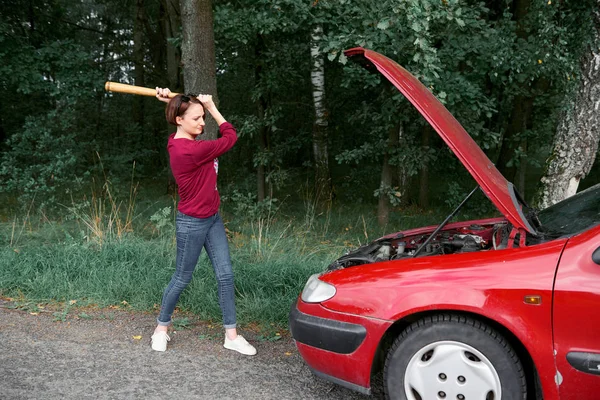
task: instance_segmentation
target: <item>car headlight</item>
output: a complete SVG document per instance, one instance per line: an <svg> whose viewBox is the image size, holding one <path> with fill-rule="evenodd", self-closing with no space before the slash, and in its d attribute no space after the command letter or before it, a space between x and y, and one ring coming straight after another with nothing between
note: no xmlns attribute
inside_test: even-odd
<svg viewBox="0 0 600 400"><path fill-rule="evenodd" d="M317 273L310 276L302 292L301 298L304 302L311 303L319 303L327 300L333 297L336 293L336 288L332 285L328 283L322 281L318 279L321 274Z"/></svg>

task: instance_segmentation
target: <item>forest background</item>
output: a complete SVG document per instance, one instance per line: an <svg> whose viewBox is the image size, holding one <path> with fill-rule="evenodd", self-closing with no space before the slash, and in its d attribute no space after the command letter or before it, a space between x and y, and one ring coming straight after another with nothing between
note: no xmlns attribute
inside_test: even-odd
<svg viewBox="0 0 600 400"><path fill-rule="evenodd" d="M215 0L207 2L213 20L216 91L220 112L237 127L240 139L234 148L220 159L219 188L234 260L240 320L284 325L290 305L309 275L322 269L345 250L396 230L436 223L476 185L473 179L414 108L379 75L371 74L344 58L343 50L361 45L390 57L419 78L445 105L526 199L534 203L561 120L577 96L586 52L598 43L594 17L599 4L591 0L384 0L376 2L353 0ZM104 92L105 80L185 92L182 53L182 13L186 2L163 0L6 0L0 8L0 295L18 299L23 307L38 308L42 304L59 301L62 319L74 304L153 309L173 268L176 195L164 146L171 130L164 120L164 106L155 99ZM196 312L201 318L218 319L220 314L208 261L202 257L200 271L179 304L182 311ZM465 207L460 218L496 215L496 209L481 194ZM595 161L581 177L580 190L599 181L600 167Z"/></svg>

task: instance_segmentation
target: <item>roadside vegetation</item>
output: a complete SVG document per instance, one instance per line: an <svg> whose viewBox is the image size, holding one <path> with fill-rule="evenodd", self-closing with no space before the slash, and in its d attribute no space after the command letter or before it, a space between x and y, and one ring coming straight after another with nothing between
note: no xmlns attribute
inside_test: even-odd
<svg viewBox="0 0 600 400"><path fill-rule="evenodd" d="M14 216L0 223L0 296L11 298L35 310L37 304L59 302L64 312L79 315L78 307L108 307L152 311L158 307L163 290L173 271L176 250L174 228L174 205L171 196L157 196L154 200L138 199L124 189L122 197L105 184L101 195L92 195L51 216L36 210ZM327 265L346 251L383 235L397 230L439 222L443 213L422 212L415 208L397 209L387 227L379 227L373 205L341 205L319 211L311 199L273 199L258 203L250 197L235 191L224 195L223 214L230 243L236 282L238 317L240 322L285 327L289 310L310 275L325 269ZM218 305L216 283L208 258L203 252L192 282L181 297L178 310L191 313L206 321L220 321L221 313Z"/></svg>

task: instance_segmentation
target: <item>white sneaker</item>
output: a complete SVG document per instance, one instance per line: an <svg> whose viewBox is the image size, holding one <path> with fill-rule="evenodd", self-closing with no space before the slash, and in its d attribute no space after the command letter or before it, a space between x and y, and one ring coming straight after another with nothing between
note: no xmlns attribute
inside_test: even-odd
<svg viewBox="0 0 600 400"><path fill-rule="evenodd" d="M160 331L161 332L156 332L152 335L151 340L152 338L152 348L153 350L162 352L166 351L167 346L167 342L170 341L170 338L166 332Z"/></svg>
<svg viewBox="0 0 600 400"><path fill-rule="evenodd" d="M242 354L247 355L255 355L257 351L254 347L247 342L241 335L237 335L236 339L232 340L228 339L226 335L225 337L224 348L236 351Z"/></svg>

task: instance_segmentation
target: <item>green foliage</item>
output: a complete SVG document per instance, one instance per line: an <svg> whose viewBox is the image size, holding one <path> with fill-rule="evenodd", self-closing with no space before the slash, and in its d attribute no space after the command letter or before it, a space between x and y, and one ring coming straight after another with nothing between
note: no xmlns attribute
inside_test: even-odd
<svg viewBox="0 0 600 400"><path fill-rule="evenodd" d="M22 131L14 134L7 143L11 147L11 151L4 153L0 163L1 191L17 193L24 207L38 195L38 202L43 205L50 204L54 205L57 199L57 192L61 190L68 191L74 189L73 184L81 181L82 176L77 176L73 168L77 165L78 146L74 143L74 134L69 133L68 124L61 123L59 127L53 128L56 112L50 112L48 116L27 118ZM67 124L66 135L61 129Z"/></svg>
<svg viewBox="0 0 600 400"><path fill-rule="evenodd" d="M395 207L400 205L403 200L401 192L399 187L394 187L381 185L378 189L374 191L374 196L377 197L386 196L389 201L391 205Z"/></svg>
<svg viewBox="0 0 600 400"><path fill-rule="evenodd" d="M530 168L528 179L533 179L545 157L563 100L578 80L578 59L590 38L592 1L533 2L523 17L515 15L515 1L489 2L474 0L420 0L367 2L356 0L325 0L301 2L290 0L217 0L214 11L220 110L237 128L241 138L231 152L223 156L219 187L236 187L242 193L255 190L255 171L263 166L270 195L283 200L312 177L313 102L310 87L310 35L314 26L323 26L324 36L318 47L327 55L325 65L329 157L337 200L375 203L373 196L390 192L378 188L382 161L386 155L397 173L412 179L426 167L432 180L430 187L462 176L443 142L434 137L428 144L423 139L425 122L410 104L378 74L371 74L344 58L342 50L360 45L383 53L413 73L439 98L494 162L503 143L511 142L515 149L507 165L516 166L525 160ZM11 0L0 5L0 163L0 193L7 203L57 209L57 204L69 204L71 195L80 196L91 177L105 176L115 183L128 182L133 164L138 178L152 178L167 187L168 165L163 107L153 99L106 93L101 88L105 80L133 83L132 43L136 3L104 0L100 2L38 1ZM179 26L167 27L164 4L158 0L144 1L145 24L143 32L145 86L167 85L167 49L177 48L181 39ZM533 99L532 113L526 125L510 139L505 134L518 96ZM388 132L398 126L403 129L399 147L391 150L387 144ZM419 190L402 187L410 198ZM141 106L144 119L133 121ZM434 206L446 206L442 199Z"/></svg>
<svg viewBox="0 0 600 400"><path fill-rule="evenodd" d="M113 32L113 18L119 18L122 13L116 2L108 1L98 4L86 2L74 4L65 0L30 2L13 0L0 6L1 13L6 16L0 24L0 73L2 77L0 111L0 191L19 198L21 205L28 205L34 198L37 207L56 209L59 203L67 203L70 196L82 189L81 183L88 180L90 175L102 173L100 166L96 163L99 157L106 161L104 173L126 176L133 160L148 160L157 155L153 141L143 140L143 129L132 124L127 113L111 119L110 103L105 103L102 86L107 77L118 79L120 74L131 69L123 59L128 57L120 42L119 33ZM138 165L138 171L143 172L144 165ZM126 110L119 104L119 114ZM128 24L126 18L119 23ZM149 167L157 163L148 161Z"/></svg>
<svg viewBox="0 0 600 400"><path fill-rule="evenodd" d="M266 218L269 214L274 213L278 208L278 199L274 198L268 198L260 202L257 201L255 193L243 193L234 188L232 193L226 196L223 196L223 201L226 201L230 203L234 210L236 215L238 215L242 218L249 220L253 220L262 218Z"/></svg>
<svg viewBox="0 0 600 400"><path fill-rule="evenodd" d="M173 214L172 209L169 205L159 210L155 213L149 218L154 224L157 231L162 234L166 232L172 232L174 228L173 219Z"/></svg>

